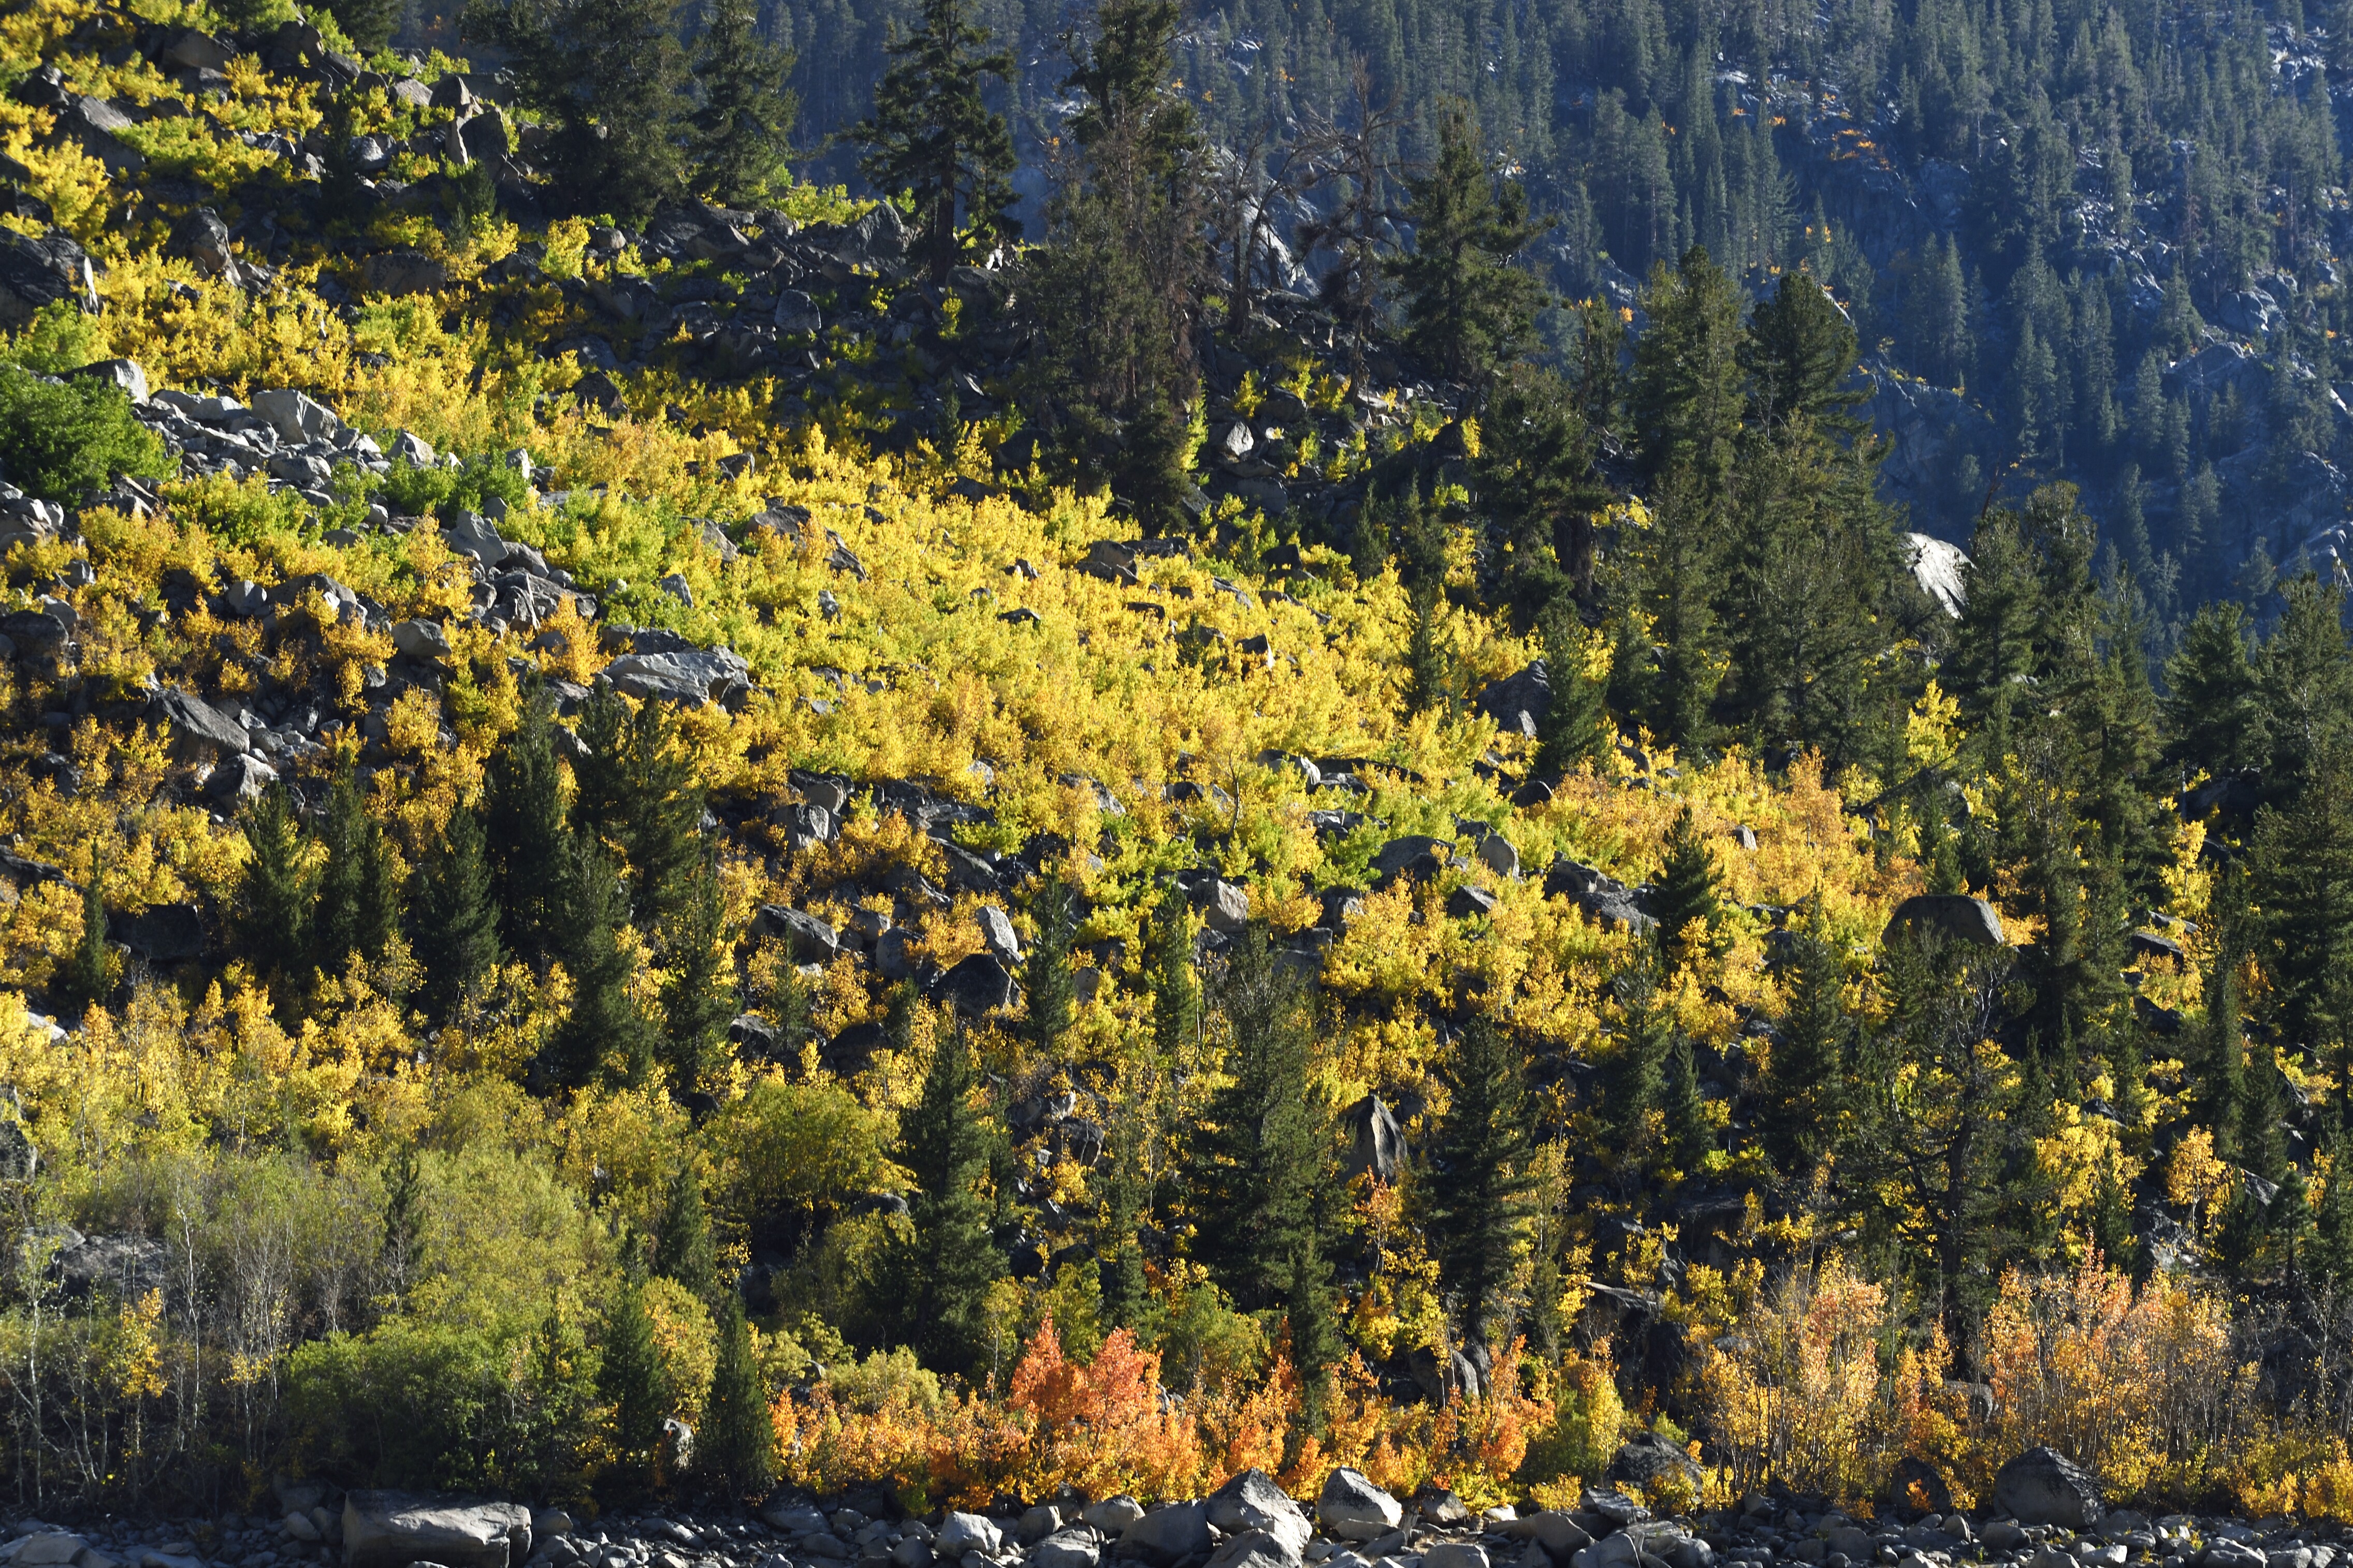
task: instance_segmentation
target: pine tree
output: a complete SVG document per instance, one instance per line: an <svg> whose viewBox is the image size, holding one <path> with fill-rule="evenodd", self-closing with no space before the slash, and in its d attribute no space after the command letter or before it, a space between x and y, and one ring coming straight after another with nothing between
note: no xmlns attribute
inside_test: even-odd
<svg viewBox="0 0 2353 1568"><path fill-rule="evenodd" d="M381 827L366 812L357 783L349 770L343 770L331 784L325 816L319 836L324 851L312 923L312 963L330 975L338 974L352 953L370 959L381 959L390 935L398 929L399 917L388 849Z"/></svg>
<svg viewBox="0 0 2353 1568"><path fill-rule="evenodd" d="M1035 931L1025 965L1026 1029L1030 1041L1047 1060L1057 1060L1073 1022L1077 1004L1071 960L1080 922L1076 895L1058 874L1049 876L1030 904Z"/></svg>
<svg viewBox="0 0 2353 1568"><path fill-rule="evenodd" d="M447 817L439 838L418 872L409 911L411 949L423 974L422 1003L427 1018L445 1022L501 961L498 937L499 911L492 899L491 879L480 816L471 803L460 803Z"/></svg>
<svg viewBox="0 0 2353 1568"><path fill-rule="evenodd" d="M1720 874L1712 853L1701 837L1688 804L1680 810L1665 841L1663 864L1650 902L1662 950L1676 965L1694 964L1714 952L1721 910L1717 889Z"/></svg>
<svg viewBox="0 0 2353 1568"><path fill-rule="evenodd" d="M1481 421L1481 450L1472 468L1482 502L1502 526L1510 553L1508 594L1524 625L1537 622L1556 600L1573 592L1580 600L1592 597L1594 567L1593 517L1607 505L1610 495L1594 474L1594 445L1574 390L1555 372L1522 363L1506 369L1488 398Z"/></svg>
<svg viewBox="0 0 2353 1568"><path fill-rule="evenodd" d="M288 978L309 951L313 882L304 862L304 835L286 787L273 784L248 807L240 825L248 852L237 890L234 921L240 945L261 974Z"/></svg>
<svg viewBox="0 0 2353 1568"><path fill-rule="evenodd" d="M520 724L491 753L486 765L482 816L502 943L507 952L530 963L543 963L556 952L563 936L558 901L565 885L570 854L551 708L543 693L528 695Z"/></svg>
<svg viewBox="0 0 2353 1568"><path fill-rule="evenodd" d="M61 965L52 987L58 994L62 1009L71 1016L79 1016L106 998L112 989L107 938L107 917L103 899L103 858L94 847L82 892L81 935L70 958Z"/></svg>
<svg viewBox="0 0 2353 1568"><path fill-rule="evenodd" d="M651 1265L654 1275L672 1279L709 1305L720 1302L721 1289L716 1253L708 1217L701 1175L691 1159L681 1163L670 1177Z"/></svg>
<svg viewBox="0 0 2353 1568"><path fill-rule="evenodd" d="M1406 700L1409 712L1440 711L1451 706L1456 675L1451 641L1440 619L1446 605L1445 579L1449 565L1450 531L1439 509L1424 505L1417 484L1400 502L1398 510L1398 555L1400 573L1406 583L1412 626L1406 658Z"/></svg>
<svg viewBox="0 0 2353 1568"><path fill-rule="evenodd" d="M1583 763L1607 756L1616 738L1604 704L1604 687L1587 671L1583 626L1569 605L1556 601L1540 619L1549 697L1546 717L1541 724L1534 774L1554 779Z"/></svg>
<svg viewBox="0 0 2353 1568"><path fill-rule="evenodd" d="M1132 1107L1115 1117L1112 1132L1112 1162L1103 1191L1102 1225L1096 1244L1097 1277L1104 1324L1139 1330L1150 1303L1140 1231L1149 1217L1149 1193L1145 1163L1145 1131L1143 1111Z"/></svg>
<svg viewBox="0 0 2353 1568"><path fill-rule="evenodd" d="M364 54L374 54L388 46L405 10L404 0L332 0L325 6L350 41Z"/></svg>
<svg viewBox="0 0 2353 1568"><path fill-rule="evenodd" d="M696 187L723 205L739 206L755 204L789 177L785 165L791 129L798 112L797 96L783 85L794 68L794 57L761 36L758 0L704 0L702 32L692 74L702 100L692 120L691 150Z"/></svg>
<svg viewBox="0 0 2353 1568"><path fill-rule="evenodd" d="M2119 1173L2114 1148L2105 1151L2094 1192L2090 1228L2092 1241L2111 1267L2134 1268L2136 1239L2132 1227L2129 1194Z"/></svg>
<svg viewBox="0 0 2353 1568"><path fill-rule="evenodd" d="M1665 1065L1676 1034L1672 1015L1658 994L1658 972L1649 961L1640 961L1613 978L1612 987L1620 1016L1614 1047L1604 1072L1599 1117L1622 1174L1639 1171L1654 1141L1650 1119L1659 1107Z"/></svg>
<svg viewBox="0 0 2353 1568"><path fill-rule="evenodd" d="M1320 1205L1336 1152L1329 1117L1315 1097L1309 1069L1313 1033L1313 1000L1294 972L1277 963L1264 930L1254 923L1233 942L1211 997L1225 1047L1225 1084L1214 1091L1198 1123L1190 1173L1204 1233L1220 1237L1211 1272L1246 1310L1290 1310L1293 1359L1310 1379L1323 1368L1307 1358L1329 1347L1327 1222Z"/></svg>
<svg viewBox="0 0 2353 1568"><path fill-rule="evenodd" d="M1672 272L1662 263L1654 267L1642 299L1652 325L1636 342L1627 410L1645 480L1673 473L1691 488L1694 501L1703 512L1712 512L1725 491L1742 414L1738 355L1743 340L1740 295L1703 247L1693 247Z"/></svg>
<svg viewBox="0 0 2353 1568"><path fill-rule="evenodd" d="M1183 894L1173 889L1162 892L1149 927L1147 969L1155 1055L1165 1071L1187 1059L1198 1044L1201 1017L1201 992L1195 966L1193 924Z"/></svg>
<svg viewBox="0 0 2353 1568"><path fill-rule="evenodd" d="M870 146L860 167L881 192L911 195L919 234L913 253L939 284L957 263L1018 237L1019 226L1012 213L1016 197L1008 178L1018 163L1008 125L985 100L981 85L987 77L1009 82L1015 71L1009 53L981 53L990 35L973 19L970 0L924 0L922 24L914 32L886 46L892 63L875 89L874 112L856 132Z"/></svg>
<svg viewBox="0 0 2353 1568"><path fill-rule="evenodd" d="M2353 1289L2353 1163L2348 1163L2348 1141L2341 1129L2331 1138L2328 1172L2316 1214L2310 1260L2313 1272L2325 1287L2340 1295Z"/></svg>
<svg viewBox="0 0 2353 1568"><path fill-rule="evenodd" d="M1430 1215L1428 1226L1442 1281L1453 1297L1461 1335L1471 1342L1487 1343L1499 1296L1510 1279L1527 1219L1534 1180L1528 1168L1530 1117L1520 1052L1490 1018L1475 1017L1457 1042L1447 1082L1451 1100L1420 1187Z"/></svg>
<svg viewBox="0 0 2353 1568"><path fill-rule="evenodd" d="M641 219L684 191L688 67L668 0L468 0L463 35L507 49L523 99L549 116L554 131L545 160L554 175L554 194L576 210Z"/></svg>
<svg viewBox="0 0 2353 1568"><path fill-rule="evenodd" d="M1677 1170L1688 1178L1704 1173L1705 1156L1715 1149L1715 1136L1706 1116L1704 1093L1699 1083L1693 1044L1688 1035L1678 1029L1667 1058L1662 1101L1664 1117L1668 1152Z"/></svg>
<svg viewBox="0 0 2353 1568"><path fill-rule="evenodd" d="M576 1088L598 1081L645 1082L652 1066L657 1044L653 1026L640 1011L631 990L636 971L633 954L619 940L626 915L625 900L611 863L602 849L579 835L567 835L560 852L557 886L551 904L560 944L555 953L573 983L572 1005L545 1047L548 1064L559 1082Z"/></svg>
<svg viewBox="0 0 2353 1568"><path fill-rule="evenodd" d="M1517 357L1533 340L1535 314L1546 297L1536 278L1513 265L1516 257L1551 226L1528 220L1525 191L1519 182L1492 173L1479 129L1466 106L1455 106L1440 120L1439 157L1428 176L1408 182L1411 197L1407 214L1415 232L1413 250L1389 263L1405 293L1406 343L1423 362L1459 384L1483 388L1502 365Z"/></svg>
<svg viewBox="0 0 2353 1568"><path fill-rule="evenodd" d="M685 900L694 895L693 879L708 856L700 833L706 801L666 705L649 700L632 708L608 687L593 695L582 709L578 733L584 752L575 763L575 792L570 816L575 830L595 835L617 853L627 867L630 883L629 921L650 931L677 913Z"/></svg>
<svg viewBox="0 0 2353 1568"><path fill-rule="evenodd" d="M728 1025L740 1010L733 957L733 935L726 927L723 900L717 867L708 859L689 877L681 903L670 915L660 935L665 968L660 992L661 1041L659 1053L674 1098L698 1093L719 1061Z"/></svg>
<svg viewBox="0 0 2353 1568"><path fill-rule="evenodd" d="M736 1500L764 1500L776 1483L777 1462L775 1425L742 1302L731 1290L722 1306L717 1356L705 1407L703 1430L698 1443L698 1461L716 1489Z"/></svg>
<svg viewBox="0 0 2353 1568"><path fill-rule="evenodd" d="M1764 1087L1763 1141L1778 1172L1793 1186L1810 1187L1833 1144L1841 1106L1850 1026L1841 1000L1841 973L1837 954L1821 934L1820 900L1809 900L1803 923L1793 938L1784 988L1788 1001L1770 1052Z"/></svg>
<svg viewBox="0 0 2353 1568"><path fill-rule="evenodd" d="M1106 486L1129 505L1147 532L1166 531L1188 522L1197 490L1186 470L1190 447L1187 414L1198 387L1192 331L1210 273L1205 181L1196 176L1201 144L1192 104L1172 82L1178 9L1175 0L1099 0L1090 24L1064 37L1072 68L1061 87L1082 105L1070 124L1078 156L1067 161L1047 211L1049 244L1029 256L1030 297L1047 349L1031 379L1029 406L1082 482Z"/></svg>
<svg viewBox="0 0 2353 1568"><path fill-rule="evenodd" d="M917 1103L902 1119L899 1160L914 1180L909 1201L910 1232L883 1271L888 1308L897 1316L902 1342L913 1347L927 1366L968 1376L983 1366L987 1353L987 1303L990 1290L1007 1273L1006 1259L992 1238L990 1205L977 1187L990 1168L993 1137L971 1101L978 1076L970 1041L962 1027L948 1027L940 1037Z"/></svg>
<svg viewBox="0 0 2353 1568"><path fill-rule="evenodd" d="M2243 608L2234 602L2221 599L2201 606L2164 669L2169 691L2162 705L2168 738L2165 752L2168 761L2221 776L2261 763L2263 754L2264 713L2260 700L2257 673L2250 656Z"/></svg>
<svg viewBox="0 0 2353 1568"><path fill-rule="evenodd" d="M1735 360L1747 374L1747 420L1768 437L1783 434L1799 420L1833 431L1852 432L1859 425L1848 412L1864 395L1842 385L1856 363L1857 343L1853 329L1811 274L1801 270L1783 274L1772 297L1756 307L1747 331L1735 348Z"/></svg>
<svg viewBox="0 0 2353 1568"><path fill-rule="evenodd" d="M645 1304L641 1284L636 1279L624 1279L609 1304L598 1371L598 1391L603 1400L614 1409L615 1441L627 1466L648 1473L661 1439L662 1425L673 1404L657 1346L654 1325Z"/></svg>

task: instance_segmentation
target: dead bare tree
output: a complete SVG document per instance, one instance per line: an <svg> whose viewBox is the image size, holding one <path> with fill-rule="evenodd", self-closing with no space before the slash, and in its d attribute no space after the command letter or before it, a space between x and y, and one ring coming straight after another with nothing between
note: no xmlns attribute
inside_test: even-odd
<svg viewBox="0 0 2353 1568"><path fill-rule="evenodd" d="M1322 280L1324 299L1348 331L1351 346L1350 390L1365 377L1366 346L1378 321L1384 285L1383 254L1393 243L1394 225L1400 213L1390 205L1402 171L1394 153L1398 132L1404 122L1394 93L1376 103L1368 64L1361 54L1352 61L1352 103L1345 122L1314 114L1301 139L1301 145L1313 150L1307 186L1335 185L1338 196L1329 216L1303 226L1298 237L1304 250L1328 247L1337 251L1341 260Z"/></svg>

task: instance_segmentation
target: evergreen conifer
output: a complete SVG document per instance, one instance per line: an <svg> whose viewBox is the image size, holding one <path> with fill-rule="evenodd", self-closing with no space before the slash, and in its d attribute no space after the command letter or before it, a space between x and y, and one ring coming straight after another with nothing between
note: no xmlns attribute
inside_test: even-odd
<svg viewBox="0 0 2353 1568"><path fill-rule="evenodd" d="M574 766L575 789L570 817L575 830L595 835L616 852L627 867L630 888L628 921L645 930L656 929L695 894L694 880L708 854L700 836L705 801L666 705L649 700L632 708L608 687L593 695L582 708L578 732L583 751Z"/></svg>
<svg viewBox="0 0 2353 1568"><path fill-rule="evenodd" d="M282 784L267 789L247 808L240 825L249 854L241 872L235 904L235 924L240 945L261 974L288 979L309 952L313 887L311 874L304 862L305 837L289 794Z"/></svg>
<svg viewBox="0 0 2353 1568"><path fill-rule="evenodd" d="M691 1160L682 1161L673 1173L668 1190L652 1261L652 1273L673 1280L709 1305L720 1302L722 1289L701 1175Z"/></svg>
<svg viewBox="0 0 2353 1568"><path fill-rule="evenodd" d="M857 129L869 148L860 168L878 190L912 195L918 233L912 255L939 284L955 264L1018 237L1020 228L1012 212L1016 198L1009 178L1018 162L1006 118L988 107L981 87L987 77L1008 82L1015 72L1009 53L982 53L990 35L974 18L971 0L924 0L920 26L886 47L892 62L875 89L873 114Z"/></svg>
<svg viewBox="0 0 2353 1568"><path fill-rule="evenodd" d="M1428 365L1460 384L1483 388L1502 366L1518 356L1533 340L1535 315L1546 296L1536 278L1513 265L1516 257L1551 226L1528 219L1525 190L1518 181L1495 175L1468 106L1455 106L1440 119L1439 155L1429 175L1407 182L1411 195L1408 215L1414 226L1414 248L1389 263L1405 293L1406 343Z"/></svg>
<svg viewBox="0 0 2353 1568"><path fill-rule="evenodd" d="M1030 911L1036 926L1025 965L1027 1034L1044 1058L1055 1061L1074 1020L1076 999L1072 957L1079 924L1076 894L1059 875L1049 875L1032 901Z"/></svg>
<svg viewBox="0 0 2353 1568"><path fill-rule="evenodd" d="M689 875L681 900L661 931L665 964L659 996L661 1014L660 1059L667 1072L670 1092L677 1098L701 1091L721 1056L728 1025L739 1011L732 950L717 867L708 859Z"/></svg>
<svg viewBox="0 0 2353 1568"><path fill-rule="evenodd" d="M633 1278L622 1279L608 1308L598 1372L598 1393L614 1412L615 1441L625 1462L642 1475L649 1472L672 1402L656 1342L654 1325L645 1304L641 1282Z"/></svg>
<svg viewBox="0 0 2353 1568"><path fill-rule="evenodd" d="M1677 966L1696 963L1713 952L1722 910L1717 889L1720 874L1714 857L1700 834L1689 805L1680 809L1665 841L1663 864L1651 902L1662 950Z"/></svg>
<svg viewBox="0 0 2353 1568"><path fill-rule="evenodd" d="M528 693L520 723L491 753L486 765L482 811L484 834L504 950L527 962L543 964L556 952L565 934L559 920L570 854L551 708L543 693Z"/></svg>
<svg viewBox="0 0 2353 1568"><path fill-rule="evenodd" d="M1455 1301L1461 1333L1469 1342L1484 1344L1491 1337L1491 1319L1511 1274L1525 1227L1535 1183L1528 1166L1530 1120L1520 1051L1492 1020L1475 1018L1457 1041L1447 1081L1451 1100L1421 1184L1441 1280Z"/></svg>
<svg viewBox="0 0 2353 1568"><path fill-rule="evenodd" d="M990 1169L994 1137L971 1101L978 1075L970 1040L961 1026L942 1029L917 1104L903 1117L899 1160L914 1179L909 1198L911 1231L882 1274L902 1342L912 1345L928 1366L967 1376L983 1367L988 1353L987 1313L989 1291L1007 1273L1007 1261L991 1236L992 1208L978 1186ZM911 994L898 1005L911 1010Z"/></svg>
<svg viewBox="0 0 2353 1568"><path fill-rule="evenodd" d="M703 0L702 31L691 72L702 100L692 118L690 142L696 188L723 205L740 206L758 203L788 176L785 164L792 126L798 111L797 97L784 85L794 66L794 57L762 36L758 0Z"/></svg>
<svg viewBox="0 0 2353 1568"><path fill-rule="evenodd" d="M560 1082L575 1088L599 1081L644 1082L653 1064L657 1044L653 1026L640 1012L631 987L637 971L632 952L619 940L626 915L625 900L611 862L601 848L579 835L567 835L560 851L558 885L551 905L561 943L555 953L573 983L572 1006L554 1031L546 1048L549 1066Z"/></svg>
<svg viewBox="0 0 2353 1568"><path fill-rule="evenodd" d="M698 1460L716 1489L736 1500L765 1500L776 1483L777 1460L775 1423L741 1300L729 1290L721 1309L716 1360L705 1407L703 1433L698 1446Z"/></svg>
<svg viewBox="0 0 2353 1568"><path fill-rule="evenodd" d="M472 803L461 802L450 811L438 839L417 873L417 889L410 903L410 945L423 975L421 1000L427 1017L443 1022L500 963L499 911L492 899L491 878L480 816Z"/></svg>

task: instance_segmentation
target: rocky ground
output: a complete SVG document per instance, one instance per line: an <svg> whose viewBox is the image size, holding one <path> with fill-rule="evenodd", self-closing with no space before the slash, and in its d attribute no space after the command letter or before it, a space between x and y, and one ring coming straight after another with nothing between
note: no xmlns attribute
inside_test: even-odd
<svg viewBox="0 0 2353 1568"><path fill-rule="evenodd" d="M1573 1510L1500 1506L1474 1513L1450 1491L1428 1485L1403 1502L1349 1468L1334 1471L1312 1506L1302 1506L1258 1469L1241 1472L1208 1497L1145 1508L1124 1495L1092 1502L1078 1498L906 1518L876 1491L824 1506L781 1492L754 1513L681 1507L591 1519L565 1510L280 1482L269 1501L280 1512L145 1522L113 1518L71 1530L26 1516L10 1525L0 1560L11 1568L269 1568L300 1563L375 1568L1093 1568L1115 1563L1177 1568L1767 1568L1783 1559L1826 1568L1950 1568L1962 1563L2045 1568L2332 1568L2343 1555L2339 1525L2105 1509L2095 1480L2054 1451L2037 1447L2010 1460L1997 1476L1991 1504L1977 1512L1904 1508L1851 1514L1779 1489L1701 1516L1655 1517L1624 1491L1587 1489ZM1612 1471L1693 1479L1691 1460L1660 1438L1629 1443ZM1945 1485L1929 1468L1907 1460L1912 1498L1936 1500Z"/></svg>

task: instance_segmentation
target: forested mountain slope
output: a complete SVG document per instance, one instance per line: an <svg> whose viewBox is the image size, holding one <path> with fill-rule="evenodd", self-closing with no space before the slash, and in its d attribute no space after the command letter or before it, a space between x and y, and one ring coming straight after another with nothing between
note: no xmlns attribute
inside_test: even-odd
<svg viewBox="0 0 2353 1568"><path fill-rule="evenodd" d="M1852 1510L1911 1511L1994 1504L2003 1462L2048 1442L2126 1500L2342 1512L2353 1184L2343 1179L2353 876L2353 662L2337 589L2315 575L2196 616L2156 682L2146 606L2067 484L1978 497L1963 560L1881 501L1890 453L1860 419L1852 320L1802 267L1755 291L1695 248L1541 342L1528 194L1461 112L1401 194L1409 247L1345 205L1330 237L1348 273L1322 300L1264 289L1224 207L1168 5L1108 0L1086 19L1079 107L1039 244L1008 237L1011 139L986 110L990 40L949 0L894 59L860 154L904 207L794 183L781 166L781 62L724 0L682 44L663 8L591 2L478 14L508 77L389 49L386 13L69 0L3 16L0 779L0 1352L8 1482L28 1510L258 1509L275 1483L458 1488L595 1509L757 1501L780 1484L895 1518L960 1502L1188 1496L1251 1466L1305 1495L1351 1466L1399 1494L1780 1519L1824 1561Z"/></svg>
<svg viewBox="0 0 2353 1568"><path fill-rule="evenodd" d="M1525 173L1535 207L1561 220L1532 252L1562 294L1626 305L1649 269L1698 243L1757 292L1778 268L1808 265L1849 307L1880 390L1870 413L1905 442L1887 488L1924 528L1962 542L1990 483L2073 477L2169 636L2218 583L2259 601L2272 585L2263 564L2336 559L2347 498L2343 262L2348 218L2341 114L2344 19L2333 9L2020 0L1835 0L1827 5L1581 0L1560 5L1433 0L1238 2L1186 12L1179 76L1213 139L1284 179L1320 120L1356 122L1359 62L1371 107L1396 111L1381 149L1397 171L1428 163L1449 100L1469 101L1499 153ZM775 22L797 48L804 140L837 132L865 114L890 28L910 25L914 8L782 1ZM976 10L1020 62L1009 97L1027 157L1042 167L1067 112L1064 6L990 5ZM1309 256L1289 279L1311 290L1332 258ZM1285 216L1336 199L1327 182Z"/></svg>

